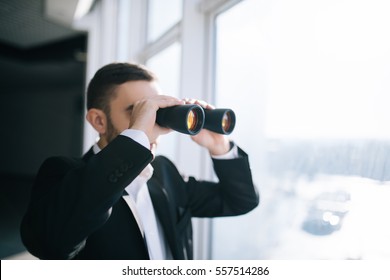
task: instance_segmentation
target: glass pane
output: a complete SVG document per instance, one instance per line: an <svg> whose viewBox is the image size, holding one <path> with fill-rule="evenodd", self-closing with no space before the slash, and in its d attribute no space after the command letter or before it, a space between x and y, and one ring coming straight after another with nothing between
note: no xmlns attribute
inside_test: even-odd
<svg viewBox="0 0 390 280"><path fill-rule="evenodd" d="M163 94L172 96L179 97L179 89L180 83L181 47L180 43L175 43L170 46L151 58L146 62L147 67L153 71L158 77L158 82L162 90ZM157 151L158 154L162 154L168 157L173 160L175 155L175 150L176 144L178 140L178 133L172 133L162 136L160 140Z"/></svg>
<svg viewBox="0 0 390 280"><path fill-rule="evenodd" d="M181 20L182 16L182 0L163 0L165 1L157 0L149 0L148 5L148 41L153 41L160 36L175 24Z"/></svg>
<svg viewBox="0 0 390 280"><path fill-rule="evenodd" d="M212 256L216 259L373 259L390 257L390 221L387 216L390 210L390 111L387 106L390 102L390 22L388 1L353 1L286 0L270 1L245 0L216 18L216 89L217 105L235 109L237 117L237 126L231 137L249 153L255 183L261 192L261 203L257 209L245 216L213 221Z"/></svg>

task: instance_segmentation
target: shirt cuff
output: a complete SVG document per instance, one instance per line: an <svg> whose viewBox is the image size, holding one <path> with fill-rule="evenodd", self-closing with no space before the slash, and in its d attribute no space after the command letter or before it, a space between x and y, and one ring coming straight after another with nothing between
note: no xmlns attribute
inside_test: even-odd
<svg viewBox="0 0 390 280"><path fill-rule="evenodd" d="M235 145L225 154L216 156L212 156L213 160L214 159L222 160L235 159L239 157L238 153L238 149L237 145L233 144Z"/></svg>
<svg viewBox="0 0 390 280"><path fill-rule="evenodd" d="M128 137L140 144L149 150L150 150L150 143L148 138L144 132L140 130L132 129L125 129L120 135Z"/></svg>

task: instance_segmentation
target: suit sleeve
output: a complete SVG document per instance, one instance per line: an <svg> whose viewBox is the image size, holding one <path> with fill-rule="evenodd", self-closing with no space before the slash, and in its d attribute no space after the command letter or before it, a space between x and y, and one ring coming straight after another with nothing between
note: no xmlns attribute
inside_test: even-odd
<svg viewBox="0 0 390 280"><path fill-rule="evenodd" d="M234 159L224 160L219 160L213 159L214 169L219 181L217 183L201 181L190 178L187 184L188 202L193 216L198 217L211 217L234 216L244 214L254 209L259 203L259 195L257 190L253 183L252 176L247 154L239 148L239 157Z"/></svg>
<svg viewBox="0 0 390 280"><path fill-rule="evenodd" d="M110 216L110 209L120 198L126 186L151 162L153 157L150 151L134 141L124 136L117 136L106 148L86 162L79 160L60 157L50 158L44 162L39 171L33 187L29 206L21 225L21 235L23 243L32 254L42 259L70 259L75 257L80 250L84 247L87 237L103 225Z"/></svg>

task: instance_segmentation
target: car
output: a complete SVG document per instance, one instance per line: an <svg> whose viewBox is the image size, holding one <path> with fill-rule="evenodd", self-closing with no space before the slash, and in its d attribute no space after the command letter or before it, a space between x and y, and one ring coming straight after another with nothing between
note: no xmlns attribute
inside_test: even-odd
<svg viewBox="0 0 390 280"><path fill-rule="evenodd" d="M344 191L338 191L334 192L325 192L316 197L308 208L308 212L306 217L302 224L302 229L307 232L314 235L327 235L331 234L336 231L340 230L342 224L345 217L349 211L350 199L350 194Z"/></svg>

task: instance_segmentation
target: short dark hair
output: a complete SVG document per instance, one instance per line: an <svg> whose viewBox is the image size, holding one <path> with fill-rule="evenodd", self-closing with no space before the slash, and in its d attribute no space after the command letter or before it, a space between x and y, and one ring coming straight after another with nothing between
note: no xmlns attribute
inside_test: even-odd
<svg viewBox="0 0 390 280"><path fill-rule="evenodd" d="M87 110L94 108L103 110L106 114L110 115L109 101L116 96L116 88L122 84L131 81L153 81L157 79L154 74L143 66L139 64L123 63L111 63L99 69L89 83L87 90Z"/></svg>

